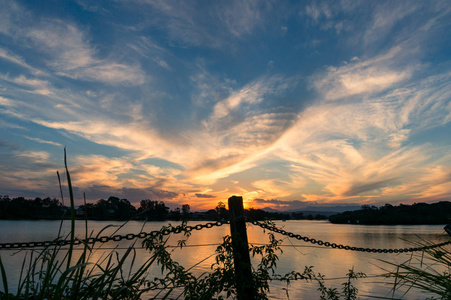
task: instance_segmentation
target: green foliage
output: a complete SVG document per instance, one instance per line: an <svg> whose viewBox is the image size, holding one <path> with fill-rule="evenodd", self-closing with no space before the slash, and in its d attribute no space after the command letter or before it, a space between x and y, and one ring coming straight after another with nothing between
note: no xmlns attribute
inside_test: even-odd
<svg viewBox="0 0 451 300"><path fill-rule="evenodd" d="M451 299L451 249L444 247L438 247L436 248L426 248L423 252L412 255L410 259L400 264L384 261L383 262L395 268L397 270L388 272L382 275L394 279L393 292L404 290L406 295L413 287L428 292L440 298L436 298L433 296L427 299ZM423 247L433 244L423 243L416 246Z"/></svg>
<svg viewBox="0 0 451 300"><path fill-rule="evenodd" d="M67 251L58 246L49 246L43 250L35 253L28 260L29 267L25 270L25 260L22 270L24 276L20 280L18 287L17 294L8 293L6 288L4 293L0 292L0 299L7 299L139 299L142 294L141 288L143 284L142 280L153 261L148 260L135 272L131 272L136 253L132 246L121 257L115 250L95 262L90 262L92 252L90 248L81 254L72 266L65 267L69 257ZM0 258L0 264L4 286L7 287L7 278ZM126 260L130 271L125 270Z"/></svg>
<svg viewBox="0 0 451 300"><path fill-rule="evenodd" d="M353 287L352 281L361 278L365 278L366 274L360 272L356 273L352 268L346 275L348 280L342 284L342 288L341 292L336 288L329 288L325 286L324 279L325 279L324 275L319 274L313 276L313 279L318 282L319 286L318 291L322 292L320 298L322 300L338 300L340 299L353 300L357 299L358 290L354 285Z"/></svg>
<svg viewBox="0 0 451 300"><path fill-rule="evenodd" d="M161 266L161 271L166 272L166 276L158 281L149 282L149 288L155 290L164 290L167 296L176 291L177 287L183 287L182 295L188 299L222 299L225 297L236 297L237 292L235 281L232 240L230 236L224 236L222 244L217 247L216 252L215 263L211 266L212 272L203 274L197 277L195 276L178 263L172 260L171 256L167 249L166 244L169 238L161 236L147 238L143 244L153 255L157 264ZM275 239L274 235L270 232L269 236L270 240L268 244L263 246L251 246L250 251L253 257L260 257L261 261L253 271L253 281L256 299L267 299L266 293L269 291L269 283L274 275L278 258L277 253L281 241ZM175 228L170 225L161 229L173 231L177 229L183 232L185 224ZM182 248L187 240L180 240L178 244ZM289 277L285 277L279 276L279 278L287 281Z"/></svg>
<svg viewBox="0 0 451 300"><path fill-rule="evenodd" d="M136 255L133 243L123 255L112 251L96 261L91 261L95 250L85 245L81 255L69 266L67 262L69 252L60 246L52 245L41 251L32 252L31 257L22 265L22 274L17 293L0 292L0 299L139 299L143 297L157 299L182 296L186 299L223 299L237 296L234 268L232 240L230 236L225 236L215 252L215 260L211 267L211 271L197 276L174 260L171 253L176 249L168 247L170 236L161 234L144 240L143 245L150 251L150 256L136 271L132 272ZM354 273L351 269L348 275L348 281L343 284L343 291L339 292L333 288L327 288L324 283L324 275L315 275L312 267L306 267L303 272L292 272L282 275L276 273L277 263L281 253L281 240L276 239L273 233L268 233L269 242L262 246L250 245L249 250L253 258L259 262L252 270L253 285L255 299L268 299L271 281L280 281L286 283L287 298L289 297L288 288L291 282L301 280L318 283L322 299L334 300L339 299L356 299L357 290L352 284L352 280L363 277L363 273ZM182 249L190 235L191 231L185 231L186 223L175 227L170 224L161 228L160 233L183 232L184 236L178 243L178 247ZM163 276L148 279L148 271L152 265L159 266ZM0 257L0 268L3 285L7 287L7 277Z"/></svg>
<svg viewBox="0 0 451 300"><path fill-rule="evenodd" d="M172 296L176 298L182 296L187 299L203 300L214 299L237 298L237 292L234 269L232 237L225 236L222 243L217 248L215 252L215 261L211 267L211 272L196 277L188 270L173 260L167 246L168 237L160 236L150 237L144 240L143 244L152 254L152 259L161 267L161 271L166 275L162 278L147 282L148 291L157 291L154 297L167 297ZM357 299L357 289L352 284L352 280L365 277L364 273L356 273L351 269L347 275L349 279L344 283L342 292L326 287L324 283L324 276L320 274L316 275L313 271L313 267L305 267L304 272L292 272L282 275L276 273L277 263L282 252L281 246L282 240L276 239L273 233L268 233L269 242L262 246L250 245L249 250L254 260L259 260L257 266L252 268L252 281L255 298L259 300L268 299L271 281L280 281L286 283L287 287L285 291L289 299L288 288L291 282L300 280L317 282L320 286L319 290L322 294L321 299L335 300L340 299ZM166 231L184 232L185 222L181 225L176 227L169 225L162 228L162 232ZM185 239L179 240L178 244L182 249L191 232L185 232Z"/></svg>
<svg viewBox="0 0 451 300"><path fill-rule="evenodd" d="M115 250L107 253L96 261L92 261L95 253L95 243L90 247L85 243L80 255L75 259L74 243L75 239L74 221L75 221L73 193L67 163L65 158L65 166L71 205L71 223L70 244L68 250L57 244L59 239L55 240L53 245L49 245L42 250L33 250L29 258L25 257L23 264L16 294L10 293L8 289L8 279L0 256L0 266L1 278L5 291L0 291L0 299L31 299L35 300L43 299L139 299L143 293L142 286L148 270L154 262L149 258L136 272L132 272L136 254L132 244L121 257ZM124 269L126 265L130 266L128 272Z"/></svg>

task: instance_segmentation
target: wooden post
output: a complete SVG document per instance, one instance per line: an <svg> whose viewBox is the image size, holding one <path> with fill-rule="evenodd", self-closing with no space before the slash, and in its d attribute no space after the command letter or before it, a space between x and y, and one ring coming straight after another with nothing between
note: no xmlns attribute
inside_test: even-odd
<svg viewBox="0 0 451 300"><path fill-rule="evenodd" d="M255 296L253 285L251 265L248 242L244 213L243 200L241 196L233 196L228 199L228 203L231 220L230 224L233 250L236 286L237 290L237 299L242 300L246 299L253 300Z"/></svg>

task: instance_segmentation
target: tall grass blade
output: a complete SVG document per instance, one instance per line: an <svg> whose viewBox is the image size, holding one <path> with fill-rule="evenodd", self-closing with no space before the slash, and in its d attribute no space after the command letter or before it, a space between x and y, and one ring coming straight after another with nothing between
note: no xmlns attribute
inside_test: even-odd
<svg viewBox="0 0 451 300"><path fill-rule="evenodd" d="M5 290L6 298L7 299L9 299L9 295L8 284L6 274L2 260L0 255L0 269L2 278L2 282Z"/></svg>
<svg viewBox="0 0 451 300"><path fill-rule="evenodd" d="M62 273L56 285L55 295L55 299L64 299L64 292L67 288L70 282L72 277L71 274L72 274L78 269L90 264L91 263L86 263L84 264L80 264L69 268Z"/></svg>
<svg viewBox="0 0 451 300"><path fill-rule="evenodd" d="M72 294L74 298L77 298L81 286L83 281L86 268L86 266L83 266L76 271L73 279L74 283L71 289L72 289ZM84 246L83 251L77 263L77 265L83 265L86 263L88 254L88 244L84 242ZM85 240L89 239L88 238L88 232L87 213L85 208ZM86 197L84 192L83 194L84 204L86 208Z"/></svg>
<svg viewBox="0 0 451 300"><path fill-rule="evenodd" d="M58 183L59 185L60 194L62 201L63 207L64 205L64 199L62 187L61 180L60 176L58 171L57 172ZM64 215L63 218L61 220L58 232L58 237L62 236L61 235L62 227L64 220Z"/></svg>
<svg viewBox="0 0 451 300"><path fill-rule="evenodd" d="M66 149L65 147L64 149L64 161L66 173L69 192L70 199L71 219L71 229L70 242L68 254L67 268L69 268L71 262L73 249L75 234L75 209L73 192L71 180L67 164Z"/></svg>
<svg viewBox="0 0 451 300"><path fill-rule="evenodd" d="M23 273L25 269L25 265L27 256L28 253L26 253L23 261L22 264L21 270L18 283L18 289L17 294L20 295L21 293Z"/></svg>

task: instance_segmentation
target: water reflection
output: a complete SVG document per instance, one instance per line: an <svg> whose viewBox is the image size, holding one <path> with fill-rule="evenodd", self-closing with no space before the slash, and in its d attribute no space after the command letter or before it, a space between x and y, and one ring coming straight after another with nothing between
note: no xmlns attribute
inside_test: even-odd
<svg viewBox="0 0 451 300"><path fill-rule="evenodd" d="M391 296L389 282L377 277L371 276L383 273L381 259L399 263L410 258L410 254L388 254L348 251L317 246L276 234L276 238L283 239L283 254L279 255L278 274L284 274L294 270L302 273L305 266L314 266L314 271L334 280L326 281L326 285L339 287L345 280L344 275L352 268L358 272L365 272L369 278L359 280L356 285L359 289L359 298L364 299L370 296ZM442 225L420 226L394 226L334 225L324 221L288 221L276 223L287 231L332 243L361 247L378 248L398 248L413 247L409 242L423 240L441 242L447 239ZM229 234L229 227L225 225L198 231L194 229L185 249L174 249L172 257L186 268L193 267L192 271L197 275L210 271L215 260L213 255L218 244L222 242L223 236ZM58 235L59 221L1 221L0 243L52 240ZM88 221L89 230L94 236L111 223L117 227L107 228L101 235L140 233L143 222L131 221L121 228L122 222L110 222ZM4 262L11 288L15 289L20 273L20 267L26 251L1 250L0 254ZM317 284L307 282L293 282L289 289L291 299L318 299ZM103 244L93 252L90 260L94 262L104 258L106 251L116 248L119 253L123 254L133 241L123 240L119 242L110 242ZM249 244L260 244L268 242L267 233L261 227L247 224ZM286 285L279 282L272 282L270 297L274 299L284 299ZM149 258L149 252L141 248L141 240L136 240L137 253L134 270ZM150 222L145 224L143 230L147 232L159 229L168 222ZM80 238L84 238L84 222L76 222L76 235ZM168 244L175 245L183 236L179 234L171 237ZM418 292L411 292L406 299L425 298ZM70 224L66 221L63 225L63 237L69 233ZM161 276L161 271L158 267L153 267L150 276ZM193 222L188 225L195 225L203 222ZM254 258L253 263L258 263Z"/></svg>

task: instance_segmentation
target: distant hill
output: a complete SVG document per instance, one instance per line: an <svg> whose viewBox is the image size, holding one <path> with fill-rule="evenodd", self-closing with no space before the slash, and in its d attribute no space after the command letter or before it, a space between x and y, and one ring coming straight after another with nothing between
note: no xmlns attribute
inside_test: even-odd
<svg viewBox="0 0 451 300"><path fill-rule="evenodd" d="M281 211L268 207L266 207L262 209L263 211L270 212L281 212Z"/></svg>
<svg viewBox="0 0 451 300"><path fill-rule="evenodd" d="M451 202L445 201L430 204L424 203L418 203L411 205L405 205L393 206L389 204L380 207L365 205L359 210L353 211L349 211L330 216L329 221L333 223L342 224L358 224L381 225L389 225L440 224L446 224L451 223Z"/></svg>
<svg viewBox="0 0 451 300"><path fill-rule="evenodd" d="M300 209L291 210L285 211L280 211L267 207L262 209L265 211L270 212L285 213L290 214L297 213L301 213L306 216L310 215L314 216L319 215L323 215L327 217L347 211L353 211L361 209L360 205L335 206L334 206L317 205L319 206L308 206L304 208Z"/></svg>
<svg viewBox="0 0 451 300"><path fill-rule="evenodd" d="M298 211L290 212L292 214L301 213L306 216L313 215L311 216L321 215L326 217L330 217L331 215L335 215L339 212L333 211L329 211L311 210L302 210Z"/></svg>
<svg viewBox="0 0 451 300"><path fill-rule="evenodd" d="M341 213L347 211L353 211L361 209L361 205L357 205L337 206L331 206L319 205L317 206L308 206L300 210L301 211L312 211L317 212L315 211L326 212L330 212Z"/></svg>

